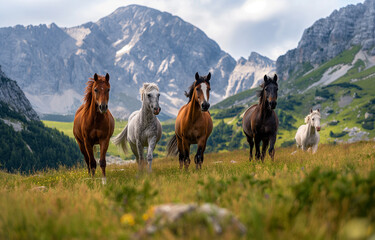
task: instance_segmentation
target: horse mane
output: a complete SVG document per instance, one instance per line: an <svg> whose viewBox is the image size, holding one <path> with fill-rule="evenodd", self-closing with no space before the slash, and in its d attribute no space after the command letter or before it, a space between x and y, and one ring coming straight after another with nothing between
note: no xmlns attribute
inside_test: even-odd
<svg viewBox="0 0 375 240"><path fill-rule="evenodd" d="M262 83L260 86L261 89L260 89L256 91L256 95L259 99L259 104L263 102L264 98L263 100L264 96L264 91L265 83Z"/></svg>
<svg viewBox="0 0 375 240"><path fill-rule="evenodd" d="M93 78L89 78L89 81L86 82L85 94L83 99L84 101L84 107L86 110L90 108L92 96L92 90L94 83L95 82Z"/></svg>
<svg viewBox="0 0 375 240"><path fill-rule="evenodd" d="M143 83L143 85L140 89L139 91L141 96L141 101L143 101L143 96L144 94L149 92L153 90L155 90L159 91L159 90L158 86L154 83Z"/></svg>
<svg viewBox="0 0 375 240"><path fill-rule="evenodd" d="M193 82L193 84L187 89L189 89L187 93L185 90L185 96L189 98L188 104L190 101L191 101L195 86L195 82Z"/></svg>

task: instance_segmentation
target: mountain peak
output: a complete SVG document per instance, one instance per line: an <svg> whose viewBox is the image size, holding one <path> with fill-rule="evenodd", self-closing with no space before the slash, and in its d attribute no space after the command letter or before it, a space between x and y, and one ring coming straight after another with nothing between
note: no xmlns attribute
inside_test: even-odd
<svg viewBox="0 0 375 240"><path fill-rule="evenodd" d="M249 62L253 62L257 64L265 64L270 65L274 64L274 61L265 56L262 55L256 52L251 52L251 53L248 59Z"/></svg>
<svg viewBox="0 0 375 240"><path fill-rule="evenodd" d="M320 19L311 26L305 30L301 39L298 44L297 48L290 50L284 55L280 56L277 60L277 71L280 75L281 79L285 80L293 76L298 76L295 74L303 70L308 62L313 67L317 66L333 58L339 54L355 45L361 46L361 49L367 52L371 55L375 55L375 37L373 33L375 28L375 0L366 0L363 4L359 3L355 5L349 5L338 10L333 11L328 17Z"/></svg>
<svg viewBox="0 0 375 240"><path fill-rule="evenodd" d="M25 95L16 82L8 78L2 71L0 65L0 103L4 103L12 110L20 114L25 116L29 119L34 120L40 120L37 114L32 107L29 101Z"/></svg>

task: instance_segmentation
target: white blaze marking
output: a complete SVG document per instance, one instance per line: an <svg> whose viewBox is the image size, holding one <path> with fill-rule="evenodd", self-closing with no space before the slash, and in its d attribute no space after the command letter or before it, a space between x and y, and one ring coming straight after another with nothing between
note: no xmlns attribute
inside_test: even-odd
<svg viewBox="0 0 375 240"><path fill-rule="evenodd" d="M201 85L201 89L202 89L205 101L208 101L207 96L207 84L206 83L202 83Z"/></svg>

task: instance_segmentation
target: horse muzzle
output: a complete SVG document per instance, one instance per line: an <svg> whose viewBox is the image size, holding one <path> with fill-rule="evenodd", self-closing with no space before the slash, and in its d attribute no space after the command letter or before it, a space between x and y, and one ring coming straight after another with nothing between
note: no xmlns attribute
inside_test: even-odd
<svg viewBox="0 0 375 240"><path fill-rule="evenodd" d="M154 107L153 110L154 115L158 115L160 113L161 109L160 107Z"/></svg>
<svg viewBox="0 0 375 240"><path fill-rule="evenodd" d="M100 104L99 107L99 111L102 113L106 113L106 112L108 109L108 104Z"/></svg>
<svg viewBox="0 0 375 240"><path fill-rule="evenodd" d="M275 109L277 105L277 102L275 101L271 101L269 104L271 109Z"/></svg>
<svg viewBox="0 0 375 240"><path fill-rule="evenodd" d="M322 130L321 129L320 125L319 127L316 127L317 132L318 131Z"/></svg>
<svg viewBox="0 0 375 240"><path fill-rule="evenodd" d="M204 112L208 111L208 110L210 106L211 105L207 102L205 102L201 104L201 110Z"/></svg>

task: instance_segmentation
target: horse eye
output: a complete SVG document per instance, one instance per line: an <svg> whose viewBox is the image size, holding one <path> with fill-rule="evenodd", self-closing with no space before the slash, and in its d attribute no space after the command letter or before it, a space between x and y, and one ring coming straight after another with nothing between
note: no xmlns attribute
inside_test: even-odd
<svg viewBox="0 0 375 240"><path fill-rule="evenodd" d="M151 97L151 94L146 95L149 97Z"/></svg>
<svg viewBox="0 0 375 240"><path fill-rule="evenodd" d="M107 92L111 91L109 90L111 89L107 89Z"/></svg>
<svg viewBox="0 0 375 240"><path fill-rule="evenodd" d="M97 94L98 90L98 89L94 89L94 90Z"/></svg>
<svg viewBox="0 0 375 240"><path fill-rule="evenodd" d="M314 121L314 118L311 119Z"/></svg>
<svg viewBox="0 0 375 240"><path fill-rule="evenodd" d="M158 97L160 97L160 94L157 94Z"/></svg>

